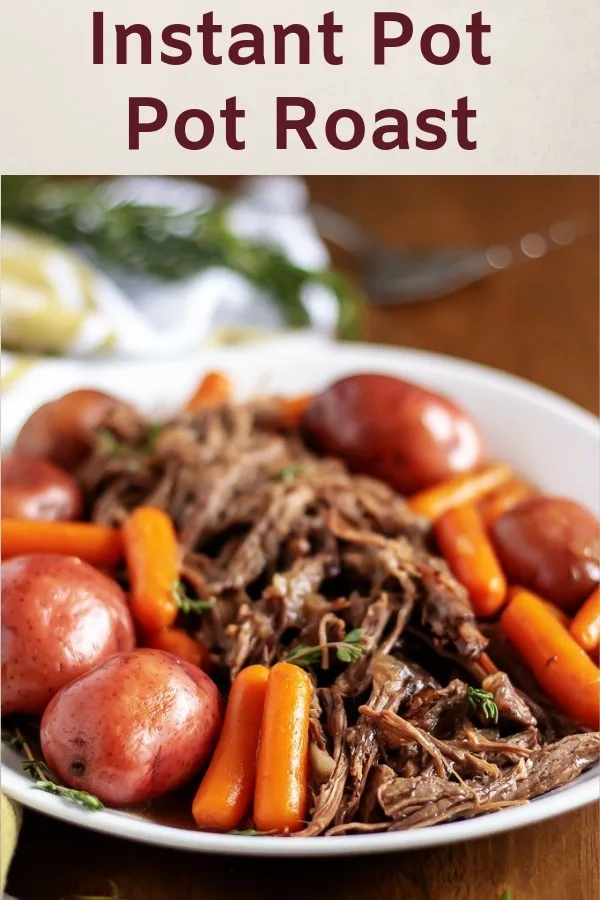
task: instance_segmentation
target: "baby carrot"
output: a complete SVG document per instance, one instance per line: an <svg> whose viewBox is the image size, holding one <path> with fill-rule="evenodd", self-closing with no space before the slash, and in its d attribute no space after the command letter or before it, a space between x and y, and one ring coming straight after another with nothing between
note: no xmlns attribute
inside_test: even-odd
<svg viewBox="0 0 600 900"><path fill-rule="evenodd" d="M486 496L481 503L481 514L486 527L490 528L494 521L504 512L515 507L520 502L535 493L534 488L526 482L517 480L513 480Z"/></svg>
<svg viewBox="0 0 600 900"><path fill-rule="evenodd" d="M155 632L172 625L177 617L179 608L176 594L180 565L180 553L171 518L161 509L150 507L138 507L128 516L122 527L125 554L130 583L130 607L135 620L148 632Z"/></svg>
<svg viewBox="0 0 600 900"><path fill-rule="evenodd" d="M571 617L559 607L538 595L536 595L547 611L565 628L569 630L571 622ZM511 586L508 590L508 601L510 602L514 595L524 590L521 586Z"/></svg>
<svg viewBox="0 0 600 900"><path fill-rule="evenodd" d="M568 630L570 629L571 619L563 610L552 603L541 598L542 601L546 609L562 626Z"/></svg>
<svg viewBox="0 0 600 900"><path fill-rule="evenodd" d="M583 604L575 615L571 623L570 628L571 635L583 649L589 653L593 653L598 647L600 643L600 588L598 586Z"/></svg>
<svg viewBox="0 0 600 900"><path fill-rule="evenodd" d="M91 523L2 519L1 527L2 541L2 558L38 553L54 553L76 556L92 565L112 567L123 557L123 544L120 532L116 529Z"/></svg>
<svg viewBox="0 0 600 900"><path fill-rule="evenodd" d="M313 394L305 394L294 397L284 397L280 398L278 411L282 427L290 429L299 427L304 413L309 404L313 399Z"/></svg>
<svg viewBox="0 0 600 900"><path fill-rule="evenodd" d="M301 827L306 814L308 767L308 738L309 716L312 688L309 676L303 669L288 663L282 662L275 665L270 672L260 739L257 767L257 777L254 804L254 820L258 830L295 831Z"/></svg>
<svg viewBox="0 0 600 900"><path fill-rule="evenodd" d="M196 390L187 402L185 408L189 412L193 412L219 405L227 401L231 398L232 390L231 384L228 378L222 372L214 371L206 374L201 381Z"/></svg>
<svg viewBox="0 0 600 900"><path fill-rule="evenodd" d="M477 501L485 495L511 480L513 476L512 469L505 463L496 463L476 472L463 475L458 475L419 493L410 498L409 503L412 510L417 514L434 521L448 509Z"/></svg>
<svg viewBox="0 0 600 900"><path fill-rule="evenodd" d="M434 527L436 537L441 551L458 581L467 588L472 605L476 615L485 617L494 615L500 608L506 599L507 583L490 541L479 513L473 505L468 504L449 509L438 518Z"/></svg>
<svg viewBox="0 0 600 900"><path fill-rule="evenodd" d="M536 595L524 589L515 589L510 602L501 615L501 626L544 690L566 714L589 728L598 729L600 718L600 671L585 652Z"/></svg>
<svg viewBox="0 0 600 900"><path fill-rule="evenodd" d="M269 670L262 665L254 665L242 670L234 680L228 700L223 727L214 755L196 793L192 807L192 813L197 825L204 829L227 831L235 828L241 821L251 805L255 786L258 742L266 695Z"/></svg>
<svg viewBox="0 0 600 900"><path fill-rule="evenodd" d="M171 653L181 659L206 670L210 667L210 656L205 646L182 629L173 627L168 627L156 632L151 633L146 636L145 643L148 647L165 651Z"/></svg>

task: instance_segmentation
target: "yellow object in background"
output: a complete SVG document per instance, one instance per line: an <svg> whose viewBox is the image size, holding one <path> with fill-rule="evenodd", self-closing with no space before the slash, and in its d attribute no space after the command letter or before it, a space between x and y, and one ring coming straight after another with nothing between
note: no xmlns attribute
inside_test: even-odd
<svg viewBox="0 0 600 900"><path fill-rule="evenodd" d="M1 837L0 860L1 871L0 872L0 893L4 892L8 870L13 856L22 819L20 808L12 801L2 794L0 797L0 829Z"/></svg>
<svg viewBox="0 0 600 900"><path fill-rule="evenodd" d="M4 348L18 352L66 355L75 355L101 352L109 348L115 340L109 321L97 310L103 287L100 277L94 268L65 245L44 236L5 226L2 237L2 339Z"/></svg>

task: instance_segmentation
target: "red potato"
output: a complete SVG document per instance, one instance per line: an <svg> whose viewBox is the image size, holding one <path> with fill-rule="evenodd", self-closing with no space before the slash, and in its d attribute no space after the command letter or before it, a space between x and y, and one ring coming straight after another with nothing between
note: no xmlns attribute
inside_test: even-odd
<svg viewBox="0 0 600 900"><path fill-rule="evenodd" d="M82 498L81 491L76 481L69 475L51 463L41 459L32 459L13 454L2 457L1 472L1 505L2 517L17 519L52 520L73 520L80 517L82 506Z"/></svg>
<svg viewBox="0 0 600 900"><path fill-rule="evenodd" d="M463 410L447 398L418 386L390 376L374 374L363 374L348 377L336 382L310 402L303 416L302 429L309 442L320 452L342 458L352 470L381 478L402 493L410 495L459 473L469 472L482 462L482 441L476 425Z"/></svg>
<svg viewBox="0 0 600 900"><path fill-rule="evenodd" d="M54 695L66 685L112 654L135 647L134 627L121 588L113 581L76 557L48 554L18 557L2 564L2 605L1 610L2 652L2 714L20 713L41 714Z"/></svg>
<svg viewBox="0 0 600 900"><path fill-rule="evenodd" d="M110 416L114 416L122 412L130 417L133 428L139 420L139 415L134 408L120 399L95 389L80 389L68 393L62 397L42 405L32 413L21 429L15 443L15 451L23 456L47 459L70 472L77 467L89 454L94 434Z"/></svg>
<svg viewBox="0 0 600 900"><path fill-rule="evenodd" d="M107 804L118 806L145 802L178 787L190 779L208 758L218 735L221 719L221 699L215 683L200 669L165 652L151 649L141 649L115 655L63 689L49 704L41 722L41 746L46 761L62 782L74 788L92 793Z"/></svg>
<svg viewBox="0 0 600 900"><path fill-rule="evenodd" d="M546 497L531 497L500 515L492 525L491 535L501 562L510 580L526 587L569 612L577 608L578 604L592 592L600 580L600 525L591 513L571 500Z"/></svg>

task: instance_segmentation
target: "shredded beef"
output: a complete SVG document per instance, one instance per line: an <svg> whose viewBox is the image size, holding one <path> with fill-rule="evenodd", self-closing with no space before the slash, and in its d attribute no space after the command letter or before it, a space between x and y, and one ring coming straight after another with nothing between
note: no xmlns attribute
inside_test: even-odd
<svg viewBox="0 0 600 900"><path fill-rule="evenodd" d="M281 415L280 404L270 397L243 404L227 404L192 414L182 413L153 430L143 417L114 417L104 422L91 455L78 473L92 520L117 526L139 504L158 506L170 514L182 548L181 576L186 592L210 605L206 611L182 616L179 623L202 642L211 654L216 679L224 689L243 667L255 662L270 665L308 647L317 654L309 669L314 686L309 723L309 799L306 825L296 836L354 834L425 826L486 813L528 800L567 783L598 760L598 734L585 733L553 708L495 625L478 624L465 591L435 552L429 524L412 513L405 499L379 480L348 472L342 461L315 456ZM488 691L498 711L497 722L471 700L470 686ZM351 631L358 659L343 651Z"/></svg>

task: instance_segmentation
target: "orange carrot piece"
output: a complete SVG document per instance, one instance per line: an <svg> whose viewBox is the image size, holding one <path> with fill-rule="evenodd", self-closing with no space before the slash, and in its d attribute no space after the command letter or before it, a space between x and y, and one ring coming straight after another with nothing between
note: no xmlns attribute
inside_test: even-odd
<svg viewBox="0 0 600 900"><path fill-rule="evenodd" d="M201 828L209 830L228 831L239 825L251 806L256 782L257 754L261 724L264 710L269 670L261 665L253 665L242 670L234 680L227 704L222 731L212 759L196 793L192 807L192 813L197 825Z"/></svg>
<svg viewBox="0 0 600 900"><path fill-rule="evenodd" d="M501 615L501 627L533 673L537 681L563 712L589 728L598 729L600 721L600 670L545 605L538 596L524 589L515 589L510 602Z"/></svg>
<svg viewBox="0 0 600 900"><path fill-rule="evenodd" d="M112 567L123 557L123 543L119 530L91 523L2 519L1 526L2 542L1 553L3 559L23 555L39 553L55 553L76 556L92 565Z"/></svg>
<svg viewBox="0 0 600 900"><path fill-rule="evenodd" d="M544 604L545 607L565 629L569 630L571 625L571 619L563 610L552 603L541 598L540 598Z"/></svg>
<svg viewBox="0 0 600 900"><path fill-rule="evenodd" d="M498 517L498 516L519 504L523 500L533 495L536 491L531 485L523 481L514 480L502 486L484 498L481 504L481 513L485 526L489 529Z"/></svg>
<svg viewBox="0 0 600 900"><path fill-rule="evenodd" d="M254 820L257 828L264 831L293 832L301 827L306 814L308 770L308 731L312 686L309 676L302 668L282 661L272 668L269 677L258 755L256 788L254 802Z"/></svg>
<svg viewBox="0 0 600 900"><path fill-rule="evenodd" d="M571 635L583 649L589 653L593 653L600 646L600 587L597 587L583 604L575 615L570 626Z"/></svg>
<svg viewBox="0 0 600 900"><path fill-rule="evenodd" d="M417 514L434 521L447 510L457 506L476 502L484 496L512 479L513 473L509 465L502 463L496 463L476 472L468 474L455 476L431 488L424 490L410 498L409 503L411 509Z"/></svg>
<svg viewBox="0 0 600 900"><path fill-rule="evenodd" d="M168 627L156 632L151 633L146 636L145 643L148 647L165 651L171 653L181 659L206 670L210 667L211 662L209 653L205 646L182 629L173 627Z"/></svg>
<svg viewBox="0 0 600 900"><path fill-rule="evenodd" d="M216 406L226 402L232 397L232 388L230 380L222 372L214 371L206 374L202 379L196 390L187 402L185 408L189 412L194 412Z"/></svg>
<svg viewBox="0 0 600 900"><path fill-rule="evenodd" d="M569 630L572 619L565 611L551 602L543 598L539 595L536 595L551 615L565 628ZM525 589L520 586L511 586L508 590L508 597L509 603L513 596L517 593Z"/></svg>
<svg viewBox="0 0 600 900"><path fill-rule="evenodd" d="M179 608L176 592L180 568L180 551L171 519L162 509L150 507L138 507L128 516L122 527L125 554L131 589L130 604L134 619L148 632L156 632L173 624L178 614Z"/></svg>
<svg viewBox="0 0 600 900"><path fill-rule="evenodd" d="M457 580L467 588L472 605L476 615L484 617L493 616L505 602L507 590L507 582L488 536L480 515L473 505L469 504L449 509L438 518L434 527L436 537L441 551Z"/></svg>
<svg viewBox="0 0 600 900"><path fill-rule="evenodd" d="M305 394L294 397L283 397L279 399L279 409L278 411L282 428L292 429L300 427L303 415L309 404L315 396L311 394Z"/></svg>

